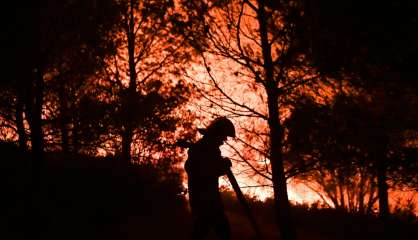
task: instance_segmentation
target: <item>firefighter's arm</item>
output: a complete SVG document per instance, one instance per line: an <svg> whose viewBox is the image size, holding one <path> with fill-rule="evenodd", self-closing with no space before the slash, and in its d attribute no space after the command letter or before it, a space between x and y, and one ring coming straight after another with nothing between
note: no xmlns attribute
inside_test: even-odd
<svg viewBox="0 0 418 240"><path fill-rule="evenodd" d="M230 159L225 157L221 157L217 162L216 170L216 174L219 176L221 176L227 174L232 165L232 163Z"/></svg>

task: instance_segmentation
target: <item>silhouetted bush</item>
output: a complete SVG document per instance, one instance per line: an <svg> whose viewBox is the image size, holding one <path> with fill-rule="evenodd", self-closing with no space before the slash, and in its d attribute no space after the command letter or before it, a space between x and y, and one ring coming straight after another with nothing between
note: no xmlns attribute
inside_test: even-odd
<svg viewBox="0 0 418 240"><path fill-rule="evenodd" d="M46 153L46 165L42 170L39 201L32 202L41 213L40 219L42 230L42 239L85 239L90 238L119 239L125 226L130 226L128 231L138 230L143 236L147 232L158 232L159 227L165 231L178 215L186 212L184 197L181 193L181 179L174 176L165 181L159 172L151 166L125 166L115 159L58 153ZM2 178L4 177L2 192L2 212L6 214L0 218L0 224L6 228L6 239L16 239L25 231L24 223L27 218L26 203L31 202L30 176L29 157L18 151L17 147L12 144L0 143L1 161L0 165ZM133 227L133 222L137 222L137 226ZM128 233L133 236L140 233ZM158 217L160 222L156 221Z"/></svg>
<svg viewBox="0 0 418 240"><path fill-rule="evenodd" d="M360 214L352 214L340 209L323 208L318 205L297 204L292 206L292 216L300 239L337 239L350 240L354 239L358 240L367 239L418 239L418 223L416 218L406 214L406 209L403 210L406 215L401 215L395 212L389 220L385 221L381 220L376 216ZM247 196L252 211L265 234L274 231L278 231L276 228L272 229L276 220L275 210L273 201L270 197L263 202ZM225 208L227 212L232 212L231 217L239 216L245 218L242 209L233 192L227 190L222 192ZM249 231L242 229L238 231ZM243 222L247 222L246 218ZM245 227L251 228L249 225ZM238 220L231 220L235 222ZM404 217L409 216L409 218Z"/></svg>

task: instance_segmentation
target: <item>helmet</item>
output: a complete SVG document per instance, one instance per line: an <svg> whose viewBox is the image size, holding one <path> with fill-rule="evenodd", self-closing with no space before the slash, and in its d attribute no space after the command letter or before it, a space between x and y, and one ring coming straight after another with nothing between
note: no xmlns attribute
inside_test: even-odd
<svg viewBox="0 0 418 240"><path fill-rule="evenodd" d="M200 131L205 135L222 135L226 136L235 137L235 128L233 124L228 118L224 117L218 117L205 129Z"/></svg>

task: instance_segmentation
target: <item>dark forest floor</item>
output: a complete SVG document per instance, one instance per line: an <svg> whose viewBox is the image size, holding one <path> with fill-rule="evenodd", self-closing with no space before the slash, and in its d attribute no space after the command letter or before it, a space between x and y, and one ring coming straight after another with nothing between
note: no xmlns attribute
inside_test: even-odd
<svg viewBox="0 0 418 240"><path fill-rule="evenodd" d="M161 181L150 167L138 167L122 168L115 160L94 158L83 156L65 156L61 154L49 154L45 166L38 191L26 191L29 189L33 190L30 179L30 167L25 160L28 156L19 152L11 145L0 143L0 175L1 179L0 239L12 240L17 239L73 240L94 239L108 240L153 239L188 239L191 231L192 221L184 196L178 194L176 183L169 181ZM335 240L390 239L400 240L418 239L418 224L416 220L410 221L395 219L383 222L371 216L354 216L328 209L310 209L302 207L294 207L293 214L299 240ZM255 236L238 203L230 194L225 194L225 206L230 222L234 240L251 240ZM266 240L280 239L274 220L274 212L271 205L253 201L253 210ZM31 196L35 196L37 204L33 203ZM213 235L208 239L216 239ZM36 214L29 215L29 211Z"/></svg>

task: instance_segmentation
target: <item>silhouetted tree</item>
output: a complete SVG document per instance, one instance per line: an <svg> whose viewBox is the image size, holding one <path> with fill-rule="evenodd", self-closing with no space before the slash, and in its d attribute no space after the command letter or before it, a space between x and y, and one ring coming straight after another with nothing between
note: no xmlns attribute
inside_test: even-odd
<svg viewBox="0 0 418 240"><path fill-rule="evenodd" d="M25 130L29 130L30 142L34 161L40 161L33 166L40 165L44 148L44 120L47 116L45 112L45 93L50 91L45 89L46 80L61 74L70 68L71 62L86 60L85 56L99 56L97 50L102 44L106 36L106 32L111 30L112 22L115 18L109 11L115 5L110 1L93 1L63 1L59 2L51 1L39 1L28 3L16 3L12 12L16 14L7 21L10 25L5 44L9 57L8 66L3 76L11 84L7 85L13 90L14 98L9 99L13 106L16 118L16 127L22 147L24 147L26 140ZM83 57L75 54L83 51L89 52ZM24 121L27 120L29 129L25 129ZM61 80L59 84L65 82Z"/></svg>
<svg viewBox="0 0 418 240"><path fill-rule="evenodd" d="M46 101L48 91L47 86L48 76L56 72L62 73L68 63L62 59L70 56L65 51L80 51L85 46L99 45L105 32L112 29L110 23L113 16L100 7L110 4L110 1L91 1L45 1L17 2L14 9L9 11L15 14L12 19L13 26L9 33L10 45L3 47L8 47L11 58L5 71L5 75L13 90L14 97L9 99L13 108L10 112L16 112L16 123L22 148L25 144L26 129L28 132L32 154L28 165L32 171L27 173L28 181L26 185L25 205L26 223L25 227L29 236L36 239L43 222L41 217L41 188L44 170L45 130L45 125L50 113L48 108L50 103ZM73 58L72 62L84 60ZM28 124L27 130L25 124L26 120Z"/></svg>
<svg viewBox="0 0 418 240"><path fill-rule="evenodd" d="M310 46L310 52L316 65L325 73L350 79L354 83L366 89L371 93L376 105L380 104L379 96L380 92L391 92L393 85L409 87L413 87L416 96L418 74L414 69L418 59L418 37L417 14L418 6L416 1L401 1L393 0L380 3L357 1L350 1L336 2L325 0L320 1L303 1L306 5L307 27L307 36L305 43ZM389 211L386 178L386 161L381 160L377 170L379 181L379 203L382 217L387 217ZM381 145L376 151L376 158L385 159L377 154L385 153L385 146ZM380 128L381 119L376 119L375 129ZM389 112L383 111L382 116ZM401 90L398 94L404 95Z"/></svg>
<svg viewBox="0 0 418 240"><path fill-rule="evenodd" d="M108 58L106 67L105 84L113 91L108 97L113 100L114 108L113 116L115 129L121 140L121 157L124 163L128 165L131 161L133 138L149 139L158 139L165 130L174 131L178 118L174 117L173 113L188 97L188 87L179 77L189 57L187 50L187 45L182 36L176 32L176 20L179 16L173 1L140 1L130 0L121 2L124 6L119 13L122 18L119 23L117 32L113 35L117 48L113 56ZM140 146L145 149L145 145Z"/></svg>
<svg viewBox="0 0 418 240"><path fill-rule="evenodd" d="M10 51L10 57L16 49L21 53L33 50L43 49L43 54L34 55L44 58L40 80L42 89L34 91L28 89L31 80L30 76L23 76L24 70L7 75L13 77L4 89L13 101L3 104L10 110L4 120L17 122L10 125L19 133L21 142L25 142L25 129L31 134L36 132L24 128L24 120L31 122L31 114L15 114L14 108L20 107L19 103L23 102L22 109L32 112L32 106L28 102L32 98L30 94L34 93L43 102L36 101L42 111L39 120L42 145L41 150L62 150L68 152L95 154L118 154L118 143L122 138L122 152L131 154L132 141L146 140L148 144L138 144L134 146L149 150L141 151L135 148L135 155L147 158L166 152L162 159L168 159L167 153L175 153L175 146L169 143L181 132L187 132L187 121L179 121L179 106L183 104L190 95L189 88L179 77L185 66L189 55L181 36L176 35L177 27L174 20L178 18L173 1L160 2L148 1L95 1L43 1L43 8L26 9L33 14L42 11L36 19L37 23L28 21L25 14L17 18L27 31L39 31L39 44L35 46L24 45L25 49L17 47ZM10 34L7 44L15 44L14 34ZM23 45L25 35L22 31L18 36ZM184 112L180 115L185 119L189 118L188 113ZM14 31L18 28L13 25L10 31ZM24 63L33 64L29 58ZM23 67L31 72L30 67ZM22 23L28 22L27 26Z"/></svg>
<svg viewBox="0 0 418 240"><path fill-rule="evenodd" d="M23 94L24 88L19 87L19 83L15 78L22 78L22 71L17 71L18 60L19 58L18 53L22 52L16 52L17 46L17 37L16 30L18 26L18 19L15 13L9 14L13 11L7 11L10 12L1 14L1 19L3 31L1 33L1 40L0 45L3 55L1 59L1 63L3 71L0 77L1 105L1 116L0 114L1 128L9 132L12 128L18 135L19 146L22 150L26 150L27 146L27 134L25 130L23 121L24 115L24 103ZM13 9L17 9L17 4L13 3L10 7Z"/></svg>
<svg viewBox="0 0 418 240"><path fill-rule="evenodd" d="M319 183L319 193L325 194L327 198L331 200L335 207L357 212L371 213L373 205L378 199L379 176L375 169L381 165L380 161L384 161L386 165L385 174L391 188L399 187L400 177L396 169L409 169L409 177L414 179L418 170L416 163L412 163L413 156L404 156L412 149L407 146L408 140L402 136L403 130L400 126L405 126L400 119L391 119L389 112L384 118L380 118L381 123L379 128L375 128L376 112L382 109L388 109L389 106L376 106L369 96L364 94L356 95L352 93L351 95L337 95L330 103L320 104L309 98L302 98L286 124L289 130L288 142L289 146L288 157L297 162L301 161L310 166L309 172L305 175L311 184ZM408 103L408 98L402 100L387 99L380 104L389 105L402 102L405 108L414 106ZM377 149L384 152L376 159ZM396 109L391 109L393 114L397 117Z"/></svg>

